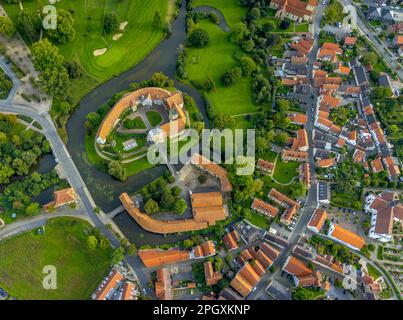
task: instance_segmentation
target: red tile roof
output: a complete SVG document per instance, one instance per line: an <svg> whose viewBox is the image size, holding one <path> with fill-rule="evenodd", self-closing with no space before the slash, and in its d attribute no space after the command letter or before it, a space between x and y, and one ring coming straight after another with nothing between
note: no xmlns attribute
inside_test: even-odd
<svg viewBox="0 0 403 320"><path fill-rule="evenodd" d="M167 264L171 264L176 263L181 261L185 261L190 259L190 252L176 249L165 250L159 249L147 249L143 250L139 250L138 254L140 258L146 267L150 268L151 267L159 266Z"/></svg>
<svg viewBox="0 0 403 320"><path fill-rule="evenodd" d="M331 234L331 236L341 241L359 249L360 249L365 245L365 241L363 238L356 234L339 226L335 225L334 224L334 229Z"/></svg>
<svg viewBox="0 0 403 320"><path fill-rule="evenodd" d="M257 198L254 198L251 207L252 209L264 214L269 217L272 218L276 217L279 211L279 209L275 207L264 201Z"/></svg>
<svg viewBox="0 0 403 320"><path fill-rule="evenodd" d="M123 275L118 271L114 269L113 269L108 276L105 281L106 282L102 282L95 292L96 301L97 300L106 300L107 297L111 290L116 287L118 283L124 279Z"/></svg>
<svg viewBox="0 0 403 320"><path fill-rule="evenodd" d="M211 174L215 176L220 180L221 184L221 190L224 192L228 192L232 191L232 186L228 178L226 170L220 166L214 163L200 155L201 154L194 153L192 156L191 162L207 171Z"/></svg>
<svg viewBox="0 0 403 320"><path fill-rule="evenodd" d="M319 208L315 210L308 224L308 226L314 228L319 232L323 226L325 221L327 217L327 213L325 209L321 208Z"/></svg>

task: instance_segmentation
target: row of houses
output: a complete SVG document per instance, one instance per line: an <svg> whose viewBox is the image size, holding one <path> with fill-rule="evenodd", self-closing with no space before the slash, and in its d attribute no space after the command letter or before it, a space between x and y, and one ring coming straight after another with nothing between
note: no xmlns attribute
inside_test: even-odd
<svg viewBox="0 0 403 320"><path fill-rule="evenodd" d="M136 300L139 295L139 292L135 284L125 279L124 275L114 267L110 272L103 280L99 285L93 294L92 297L93 300Z"/></svg>
<svg viewBox="0 0 403 320"><path fill-rule="evenodd" d="M291 199L274 188L272 188L268 195L268 198L278 205L284 208L284 212L281 217L280 221L288 226L291 223L292 219L296 214L300 208L300 204L297 202ZM258 198L254 198L252 202L251 209L264 215L270 218L275 218L279 212L278 208Z"/></svg>

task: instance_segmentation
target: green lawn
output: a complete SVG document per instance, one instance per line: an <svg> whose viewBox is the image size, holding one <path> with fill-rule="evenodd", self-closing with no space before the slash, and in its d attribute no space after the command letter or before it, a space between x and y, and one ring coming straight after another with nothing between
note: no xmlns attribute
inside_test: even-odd
<svg viewBox="0 0 403 320"><path fill-rule="evenodd" d="M162 118L160 114L156 111L148 111L146 115L152 127L154 127L160 124L162 120Z"/></svg>
<svg viewBox="0 0 403 320"><path fill-rule="evenodd" d="M228 25L232 28L234 24L235 24L243 20L247 13L247 8L239 6L239 0L195 0L192 5L195 7L202 5L208 5L213 7L221 11L225 18Z"/></svg>
<svg viewBox="0 0 403 320"><path fill-rule="evenodd" d="M252 211L251 212L251 216L248 220L250 223L262 229L267 229L268 227L268 222L266 217L256 212Z"/></svg>
<svg viewBox="0 0 403 320"><path fill-rule="evenodd" d="M274 179L280 183L288 183L297 175L297 171L300 164L300 163L295 161L283 162L279 157L276 164L275 171L273 177Z"/></svg>
<svg viewBox="0 0 403 320"><path fill-rule="evenodd" d="M259 158L270 162L274 162L278 154L275 152L270 150L266 152L267 153L261 154L261 155L256 158Z"/></svg>
<svg viewBox="0 0 403 320"><path fill-rule="evenodd" d="M72 42L65 45L59 46L60 52L65 56L66 60L76 60L82 64L86 72L86 76L79 80L72 81L73 94L77 101L87 92L97 85L126 70L140 61L160 42L164 35L162 28L157 29L152 26L153 19L155 11L159 11L164 18L167 14L168 0L148 0L146 6L142 0L92 0L80 1L64 0L57 3L56 7L72 11L75 22L76 37ZM128 21L127 25L122 37L116 41L112 41L113 34L104 36L102 32L102 22L105 14L113 11L117 13L121 22ZM6 4L1 1L10 16L15 19L20 10L18 4ZM97 57L93 55L94 49L108 48L107 54ZM37 1L29 2L24 1L24 8L33 10L37 8Z"/></svg>
<svg viewBox="0 0 403 320"><path fill-rule="evenodd" d="M375 279L379 278L382 274L370 264L367 264L367 268L369 275Z"/></svg>
<svg viewBox="0 0 403 320"><path fill-rule="evenodd" d="M124 127L131 130L134 129L145 129L147 128L144 122L140 116L138 116L133 119L125 119L124 122Z"/></svg>
<svg viewBox="0 0 403 320"><path fill-rule="evenodd" d="M204 83L205 80L210 77L215 81L217 89L213 92L206 94L214 109L215 113L227 113L233 115L245 113L251 113L259 111L259 107L253 104L251 93L251 77L243 78L237 81L233 86L225 87L221 84L221 78L224 73L236 66L236 62L233 56L235 52L240 50L236 44L230 42L227 34L221 31L217 26L206 20L203 20L196 26L207 31L210 36L210 43L203 49L190 48L188 52L188 61L186 69L188 73L190 81L194 81L200 84Z"/></svg>
<svg viewBox="0 0 403 320"><path fill-rule="evenodd" d="M87 233L91 227L88 223L78 219L66 218L58 218L49 221L45 228L45 235L36 235L34 231L23 234L0 243L0 287L4 288L19 299L89 299L91 295L110 268L110 260L112 249L102 249L90 250L86 243ZM57 271L57 290L43 290L42 282L45 275L41 272L46 265L55 266Z"/></svg>

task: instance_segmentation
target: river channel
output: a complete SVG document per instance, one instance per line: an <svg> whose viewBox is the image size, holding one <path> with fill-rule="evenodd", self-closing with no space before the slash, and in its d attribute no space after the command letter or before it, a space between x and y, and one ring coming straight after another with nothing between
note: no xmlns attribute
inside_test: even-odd
<svg viewBox="0 0 403 320"><path fill-rule="evenodd" d="M172 26L172 35L164 40L141 62L129 70L95 88L82 99L77 109L69 119L66 127L69 139L67 147L80 173L97 205L102 208L104 212L109 212L121 204L118 197L122 192L133 193L162 175L167 168L161 165L143 171L128 178L124 183L113 178L108 174L99 170L87 160L85 145L85 129L84 124L88 113L95 111L109 100L115 94L129 88L131 83L150 78L156 72L162 72L170 78L175 79L176 62L179 48L186 39L186 30L185 26L186 8L184 0L178 15ZM165 237L148 232L139 227L125 211L113 219L128 239L138 245L170 243L184 238L184 236L169 235ZM175 81L175 87L192 97L198 105L200 111L207 122L204 102L200 93L193 88L182 83Z"/></svg>

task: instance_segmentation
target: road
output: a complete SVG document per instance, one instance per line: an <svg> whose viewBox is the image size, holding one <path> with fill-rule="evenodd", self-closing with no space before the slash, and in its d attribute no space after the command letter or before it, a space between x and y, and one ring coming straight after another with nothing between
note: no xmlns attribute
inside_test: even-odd
<svg viewBox="0 0 403 320"><path fill-rule="evenodd" d="M314 210L316 209L317 204L317 200L315 164L313 150L313 141L314 119L312 116L314 115L314 108L317 102L317 97L315 97L310 99L310 103L308 104L306 129L308 134L309 152L309 161L311 173L311 187L309 188L305 204L302 210L299 218L288 240L289 244L281 253L280 255L273 264L276 270L273 274L269 273L264 274L261 280L257 285L255 290L246 298L249 300L254 300L257 296L261 295L271 279L280 277L281 273L281 268L290 254L295 245L303 234L305 233L306 227ZM310 78L312 81L313 63L315 63L317 51L319 47L318 38L314 36L314 43L312 51L308 58L308 69ZM320 3L314 17L313 26L313 34L319 33L320 29L320 22L326 6Z"/></svg>
<svg viewBox="0 0 403 320"><path fill-rule="evenodd" d="M374 32L370 30L366 21L364 21L365 17L360 8L356 7L358 6L350 0L340 0L344 6L354 6L357 11L357 27L361 34L365 37L372 43L374 48L381 57L385 60L387 64L397 75L400 81L403 81L403 70L401 65L398 61L398 58L389 50L385 44Z"/></svg>
<svg viewBox="0 0 403 320"><path fill-rule="evenodd" d="M58 210L58 212L54 213L44 213L27 219L19 220L7 225L0 229L0 241L5 239L25 232L46 225L47 221L51 219L63 217L70 217L79 218L87 221L91 223L91 221L87 215L84 212L77 209L69 209L65 208L67 209L63 211Z"/></svg>
<svg viewBox="0 0 403 320"><path fill-rule="evenodd" d="M94 210L96 205L81 176L63 142L59 136L51 118L47 112L40 113L31 106L27 105L19 104L13 102L14 96L20 85L20 81L11 70L4 59L0 56L0 66L5 70L7 74L13 82L13 87L7 99L5 100L0 100L0 112L6 113L10 113L28 116L38 122L43 127L43 133L49 142L57 162L61 170L71 186L75 191L84 215L86 215L93 225L99 229L102 233L110 242L112 247L116 248L120 246L120 242L113 232L107 228L106 223L109 223L109 219L103 220ZM142 271L143 265L140 260L132 257L126 257L126 261L139 281L140 286L144 289L146 294L153 296L153 292L147 288L147 279ZM46 221L37 218L40 220L23 220L16 225L16 229L9 235L23 232L39 226Z"/></svg>

